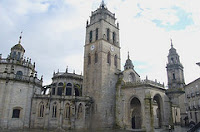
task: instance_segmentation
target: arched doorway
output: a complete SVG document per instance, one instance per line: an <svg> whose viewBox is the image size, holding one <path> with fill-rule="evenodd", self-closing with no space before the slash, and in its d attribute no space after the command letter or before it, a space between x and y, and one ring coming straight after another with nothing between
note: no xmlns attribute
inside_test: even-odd
<svg viewBox="0 0 200 132"><path fill-rule="evenodd" d="M141 129L142 119L141 114L142 116L141 111L141 103L139 99L135 97L131 100L130 104L131 112L131 128L134 129Z"/></svg>
<svg viewBox="0 0 200 132"><path fill-rule="evenodd" d="M154 127L157 128L161 128L162 126L162 118L163 114L162 116L163 111L162 113L163 108L162 105L162 99L160 95L158 94L156 94L153 98L153 111L154 115L153 113L154 117Z"/></svg>

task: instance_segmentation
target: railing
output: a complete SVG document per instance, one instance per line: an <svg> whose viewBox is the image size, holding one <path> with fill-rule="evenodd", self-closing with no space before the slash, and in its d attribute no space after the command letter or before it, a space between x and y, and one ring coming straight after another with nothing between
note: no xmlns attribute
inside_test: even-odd
<svg viewBox="0 0 200 132"><path fill-rule="evenodd" d="M195 132L195 131L200 129L200 122L198 123L189 130L186 132Z"/></svg>
<svg viewBox="0 0 200 132"><path fill-rule="evenodd" d="M19 81L28 82L34 83L38 85L42 85L42 80L37 79L39 78L29 76L19 75L14 74L0 73L0 78L2 79L6 79L7 81L7 79L11 80L15 80Z"/></svg>
<svg viewBox="0 0 200 132"><path fill-rule="evenodd" d="M134 82L125 82L124 86L135 86L147 84L155 86L157 86L164 89L164 84L157 83L156 81L151 81L153 80L144 79L146 80L142 80L132 83Z"/></svg>
<svg viewBox="0 0 200 132"><path fill-rule="evenodd" d="M27 67L31 67L30 68L34 69L35 65L36 64L33 64L29 61L31 60L19 60L13 59L1 58L0 60L0 64L3 63L5 64L8 63L12 64L10 63L20 65Z"/></svg>

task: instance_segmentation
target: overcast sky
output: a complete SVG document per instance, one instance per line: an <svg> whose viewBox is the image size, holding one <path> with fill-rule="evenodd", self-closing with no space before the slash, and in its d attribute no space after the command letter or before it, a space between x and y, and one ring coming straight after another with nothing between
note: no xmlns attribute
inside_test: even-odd
<svg viewBox="0 0 200 132"><path fill-rule="evenodd" d="M143 80L147 75L149 79L167 83L167 76L166 69L167 57L170 47L170 38L172 38L174 47L176 48L184 68L185 80L186 84L198 78L200 74L200 67L194 63L200 62L200 8L199 10L200 0L105 0L107 7L111 12L115 13L120 26L121 63L122 65L122 71L129 50L135 69ZM99 6L102 0L0 0L0 52L5 58L10 52L10 48L18 43L20 32L23 31L22 40L22 44L26 51L25 56L30 58L36 62L36 68L39 76L44 75L44 84L50 84L53 71L65 71L66 67L69 66L69 72L73 72L74 69L78 75L83 69L83 56L85 37L85 30L86 22L92 11L96 10Z"/></svg>

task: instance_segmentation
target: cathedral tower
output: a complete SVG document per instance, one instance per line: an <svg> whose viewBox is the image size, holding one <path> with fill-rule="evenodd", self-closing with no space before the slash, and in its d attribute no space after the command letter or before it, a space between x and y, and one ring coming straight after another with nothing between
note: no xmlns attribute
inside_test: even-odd
<svg viewBox="0 0 200 132"><path fill-rule="evenodd" d="M180 61L179 55L177 53L175 48L173 47L172 40L171 41L171 49L169 50L168 59L168 63L166 67L167 68L168 84L168 89L167 93L168 95L171 99L175 98L184 92L184 89L183 88L185 84L184 78L183 67Z"/></svg>
<svg viewBox="0 0 200 132"><path fill-rule="evenodd" d="M86 37L84 53L84 94L88 96L92 97L93 101L94 101L93 106L91 118L91 127L96 128L112 128L114 124L115 120L115 85L117 81L118 77L115 73L120 69L120 56L119 33L119 24L116 24L115 21L116 19L114 14L109 11L103 1L102 2L99 8L91 13L90 22L87 21L86 28Z"/></svg>

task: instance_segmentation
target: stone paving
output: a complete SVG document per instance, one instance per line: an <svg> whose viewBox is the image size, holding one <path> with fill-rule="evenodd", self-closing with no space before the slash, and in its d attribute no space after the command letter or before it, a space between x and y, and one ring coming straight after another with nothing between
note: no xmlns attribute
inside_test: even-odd
<svg viewBox="0 0 200 132"><path fill-rule="evenodd" d="M171 131L174 132L186 132L190 129L186 127L175 126L175 129ZM155 132L169 132L169 130L157 129L155 129Z"/></svg>

